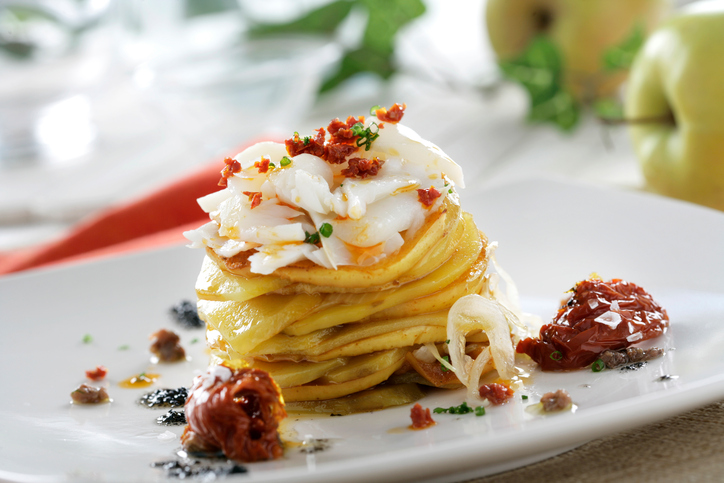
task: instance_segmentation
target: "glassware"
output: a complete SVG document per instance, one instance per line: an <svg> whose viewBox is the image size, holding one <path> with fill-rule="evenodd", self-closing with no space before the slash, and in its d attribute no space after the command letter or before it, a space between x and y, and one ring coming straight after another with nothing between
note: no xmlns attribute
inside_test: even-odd
<svg viewBox="0 0 724 483"><path fill-rule="evenodd" d="M96 137L96 130L92 120L91 96L100 86L112 60L111 42L106 21L111 10L112 0L0 0L0 169L68 160L86 153L90 150Z"/></svg>

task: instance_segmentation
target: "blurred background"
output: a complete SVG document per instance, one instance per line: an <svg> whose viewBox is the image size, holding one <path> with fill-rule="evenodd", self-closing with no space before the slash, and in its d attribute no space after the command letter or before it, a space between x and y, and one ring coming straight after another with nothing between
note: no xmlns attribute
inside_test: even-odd
<svg viewBox="0 0 724 483"><path fill-rule="evenodd" d="M595 110L575 110L575 126L560 122L566 113L558 112L558 123L534 122L527 85L506 80L487 32L485 0L119 0L0 0L0 250L25 247L57 237L83 217L147 192L203 166L238 152L243 146L260 139L284 139L294 132L309 133L336 117L367 114L371 106L406 102L405 123L425 138L435 142L464 168L468 187L463 196L516 177L542 175L633 189L644 186L625 126L601 123ZM542 28L551 19L539 16Z"/></svg>

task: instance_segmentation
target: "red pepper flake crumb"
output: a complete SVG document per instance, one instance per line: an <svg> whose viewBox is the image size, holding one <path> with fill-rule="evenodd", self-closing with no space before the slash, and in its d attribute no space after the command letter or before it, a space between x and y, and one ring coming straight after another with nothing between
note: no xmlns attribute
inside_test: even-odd
<svg viewBox="0 0 724 483"><path fill-rule="evenodd" d="M251 203L251 209L252 209L258 206L261 202L262 193L260 192L256 192L244 191L243 194L246 195Z"/></svg>
<svg viewBox="0 0 724 483"><path fill-rule="evenodd" d="M342 170L341 174L348 178L352 178L355 177L364 179L368 176L375 176L384 163L384 161L376 157L371 160L369 160L362 158L353 158L348 161L348 167ZM437 196L441 195L439 192Z"/></svg>
<svg viewBox="0 0 724 483"><path fill-rule="evenodd" d="M292 138L285 140L285 144L288 154L293 157L303 153L311 154L319 157L323 157L325 153L324 143L325 143L326 132L324 128L316 130L317 134L313 137L308 137L300 138L298 132L295 132Z"/></svg>
<svg viewBox="0 0 724 483"><path fill-rule="evenodd" d="M437 198L441 196L441 193L432 186L428 189L418 189L418 201L428 208L432 206Z"/></svg>
<svg viewBox="0 0 724 483"><path fill-rule="evenodd" d="M410 415L412 422L409 429L418 430L425 429L432 426L437 423L432 419L431 414L429 408L424 408L418 403L411 409L411 413Z"/></svg>
<svg viewBox="0 0 724 483"><path fill-rule="evenodd" d="M479 389L479 393L480 397L486 399L494 405L501 405L513 396L514 392L508 385L497 383L483 384Z"/></svg>
<svg viewBox="0 0 724 483"><path fill-rule="evenodd" d="M270 159L269 157L263 156L259 162L254 162L254 167L257 168L259 173L267 173L269 169Z"/></svg>
<svg viewBox="0 0 724 483"><path fill-rule="evenodd" d="M331 144L354 144L358 136L353 133L352 126L358 123L364 124L365 120L364 116L357 117L349 116L345 122L340 121L338 117L330 122L327 129L331 136L330 141Z"/></svg>
<svg viewBox="0 0 724 483"><path fill-rule="evenodd" d="M222 176L218 183L218 186L227 187L227 181L232 175L241 171L241 166L239 162L234 159L228 157L224 159L225 167L222 169L221 174Z"/></svg>
<svg viewBox="0 0 724 483"><path fill-rule="evenodd" d="M394 124L398 123L402 118L404 114L404 110L406 109L406 104L403 103L402 105L395 103L391 108L387 109L383 107L375 110L375 114L377 118L381 121L388 122Z"/></svg>
<svg viewBox="0 0 724 483"><path fill-rule="evenodd" d="M99 364L94 370L85 371L86 377L91 380L96 381L102 380L107 374L107 368Z"/></svg>
<svg viewBox="0 0 724 483"><path fill-rule="evenodd" d="M333 164L341 164L346 161L346 157L357 151L359 149L357 146L348 144L328 144L325 148L325 154L324 158L328 163Z"/></svg>

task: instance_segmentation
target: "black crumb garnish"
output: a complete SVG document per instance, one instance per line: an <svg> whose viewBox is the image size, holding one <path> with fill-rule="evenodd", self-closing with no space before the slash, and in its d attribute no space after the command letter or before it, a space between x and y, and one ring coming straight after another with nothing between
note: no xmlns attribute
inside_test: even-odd
<svg viewBox="0 0 724 483"><path fill-rule="evenodd" d="M182 479L193 477L207 480L211 480L233 474L238 474L247 473L248 470L243 466L228 460L220 462L211 460L206 461L188 458L172 460L155 462L150 467L162 469L167 477Z"/></svg>
<svg viewBox="0 0 724 483"><path fill-rule="evenodd" d="M158 389L152 392L143 395L139 400L139 404L150 408L165 407L171 407L176 408L183 407L188 397L189 391L187 387L182 387L174 389Z"/></svg>
<svg viewBox="0 0 724 483"><path fill-rule="evenodd" d="M640 361L642 362L638 362L623 366L618 369L621 371L634 371L642 368L643 367L647 364L645 361Z"/></svg>
<svg viewBox="0 0 724 483"><path fill-rule="evenodd" d="M171 426L178 425L183 425L187 423L185 416L184 410L178 410L170 409L168 412L160 416L156 420L156 422L161 425Z"/></svg>
<svg viewBox="0 0 724 483"><path fill-rule="evenodd" d="M205 323L199 318L196 306L191 302L187 300L183 300L170 309L170 312L175 321L179 323L183 327L189 329L205 328Z"/></svg>

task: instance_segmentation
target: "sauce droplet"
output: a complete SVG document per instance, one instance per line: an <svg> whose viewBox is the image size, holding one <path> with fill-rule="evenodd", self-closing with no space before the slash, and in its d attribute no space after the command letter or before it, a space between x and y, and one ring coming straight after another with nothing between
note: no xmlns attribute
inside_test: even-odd
<svg viewBox="0 0 724 483"><path fill-rule="evenodd" d="M160 376L159 374L147 373L140 373L142 374L135 375L128 378L119 382L120 387L133 389L138 388L142 388L147 387L153 384Z"/></svg>

